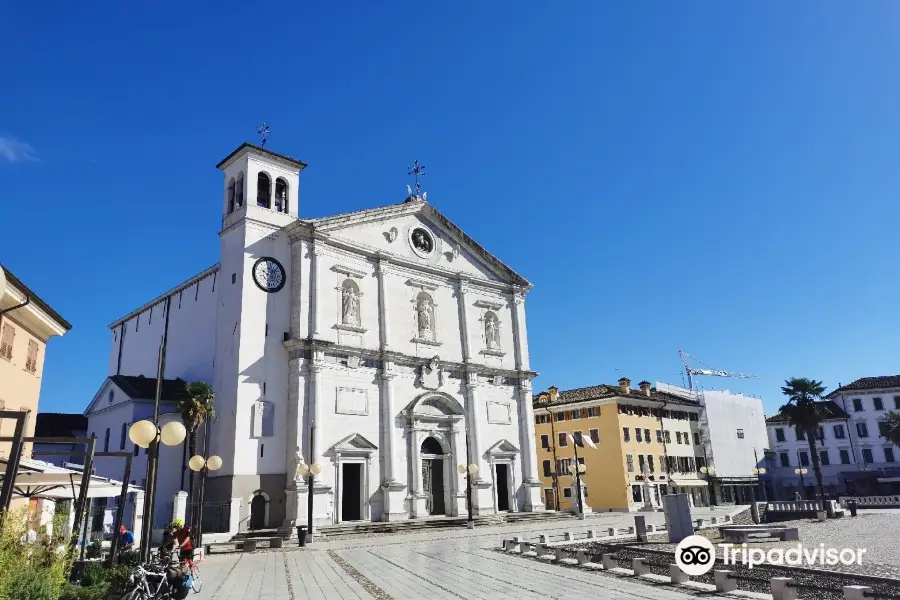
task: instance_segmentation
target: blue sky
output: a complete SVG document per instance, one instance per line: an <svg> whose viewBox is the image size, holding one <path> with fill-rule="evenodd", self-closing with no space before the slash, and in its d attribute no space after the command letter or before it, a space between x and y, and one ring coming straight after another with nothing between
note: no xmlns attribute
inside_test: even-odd
<svg viewBox="0 0 900 600"><path fill-rule="evenodd" d="M308 3L148 3L136 9L129 3L12 3L5 8L0 67L0 259L75 326L49 347L41 401L43 411L82 411L107 372L110 322L217 261L221 179L214 165L267 120L273 130L268 147L310 163L301 180L300 215L311 217L402 201L407 165L417 158L427 166L424 188L437 208L536 285L527 302L532 365L541 374L534 388L569 388L615 381L619 376L681 383L680 347L717 368L757 373L758 381L703 379L707 387L728 387L763 396L768 411L779 406L781 381L794 375L820 378L831 388L861 376L897 373L899 165L900 11L894 3L768 2L738 5L707 2L585 3L578 9L467 0L452 3L350 2L333 9Z"/></svg>

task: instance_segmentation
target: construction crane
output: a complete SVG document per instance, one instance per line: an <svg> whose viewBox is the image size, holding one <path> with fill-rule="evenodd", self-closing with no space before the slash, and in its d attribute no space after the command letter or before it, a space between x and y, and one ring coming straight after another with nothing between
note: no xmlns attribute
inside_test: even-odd
<svg viewBox="0 0 900 600"><path fill-rule="evenodd" d="M679 350L679 352L688 380L690 390L694 391L693 376L699 375L734 378L753 379L758 379L759 377L755 375L746 373L738 373L714 369L693 356L688 354L684 350ZM690 366L688 359L692 359L696 364L697 362L707 368L695 368Z"/></svg>

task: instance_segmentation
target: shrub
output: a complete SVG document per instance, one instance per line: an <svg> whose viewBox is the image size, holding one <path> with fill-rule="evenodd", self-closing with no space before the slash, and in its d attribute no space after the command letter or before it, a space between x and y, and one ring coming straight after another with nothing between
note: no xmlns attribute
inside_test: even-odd
<svg viewBox="0 0 900 600"><path fill-rule="evenodd" d="M58 551L53 543L43 537L36 543L28 543L28 531L40 531L38 517L29 513L27 509L16 511L10 511L5 516L0 534L0 598L7 600L31 600L56 599L66 580L70 563L70 555L65 549ZM59 543L59 535L65 515L61 515L55 520L52 529Z"/></svg>
<svg viewBox="0 0 900 600"><path fill-rule="evenodd" d="M58 600L107 600L110 590L110 585L106 583L98 585L89 587L84 587L72 584L66 584L63 588Z"/></svg>
<svg viewBox="0 0 900 600"><path fill-rule="evenodd" d="M94 540L87 546L86 553L86 557L90 559L97 558L101 557L102 551L102 544L100 540Z"/></svg>
<svg viewBox="0 0 900 600"><path fill-rule="evenodd" d="M45 571L36 569L31 571L25 570L19 572L9 579L3 587L2 596L5 600L57 600L59 589L47 575Z"/></svg>
<svg viewBox="0 0 900 600"><path fill-rule="evenodd" d="M132 568L140 564L140 556L138 550L125 550L117 553L117 564Z"/></svg>

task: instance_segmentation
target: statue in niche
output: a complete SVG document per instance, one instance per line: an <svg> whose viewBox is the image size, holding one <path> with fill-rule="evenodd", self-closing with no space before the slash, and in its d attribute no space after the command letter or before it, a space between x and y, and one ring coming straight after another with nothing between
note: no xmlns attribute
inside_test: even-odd
<svg viewBox="0 0 900 600"><path fill-rule="evenodd" d="M417 307L418 337L422 339L434 340L434 309L430 300L427 296L419 299Z"/></svg>
<svg viewBox="0 0 900 600"><path fill-rule="evenodd" d="M342 290L342 323L346 325L358 326L360 324L359 299L359 295L353 287L345 284Z"/></svg>
<svg viewBox="0 0 900 600"><path fill-rule="evenodd" d="M485 335L486 345L488 349L495 350L499 348L499 325L496 316L492 313L488 313L485 319Z"/></svg>

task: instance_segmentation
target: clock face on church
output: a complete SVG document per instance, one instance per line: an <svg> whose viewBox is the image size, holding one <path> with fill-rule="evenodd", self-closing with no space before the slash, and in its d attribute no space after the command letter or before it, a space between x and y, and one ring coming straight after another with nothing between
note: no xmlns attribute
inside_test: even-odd
<svg viewBox="0 0 900 600"><path fill-rule="evenodd" d="M252 272L254 281L259 288L266 292L271 293L277 292L283 288L286 280L284 267L274 258L270 257L262 257L255 262Z"/></svg>

